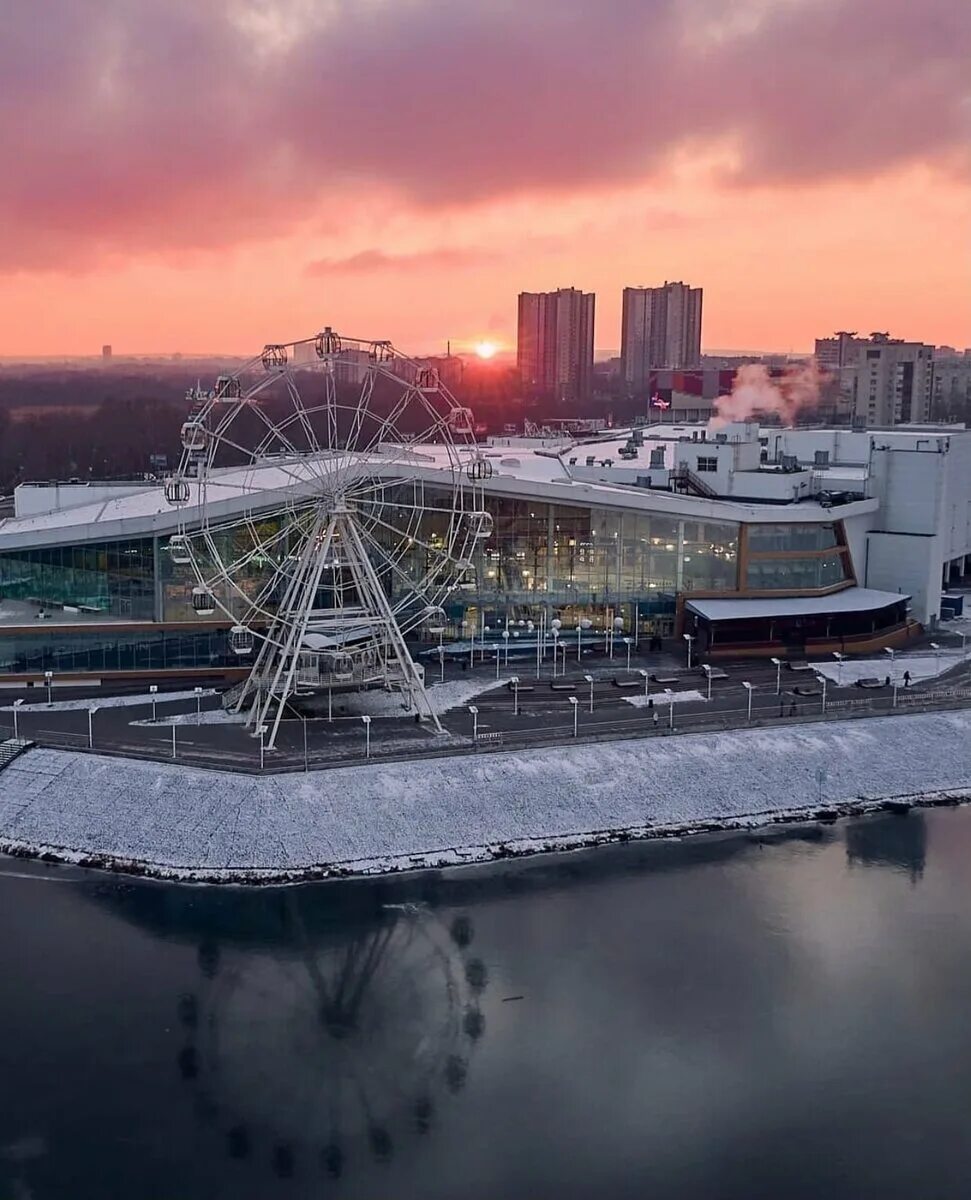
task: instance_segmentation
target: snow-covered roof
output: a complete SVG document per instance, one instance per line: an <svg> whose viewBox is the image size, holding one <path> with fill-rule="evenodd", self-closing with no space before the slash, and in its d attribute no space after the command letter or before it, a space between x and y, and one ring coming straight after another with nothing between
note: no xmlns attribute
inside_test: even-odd
<svg viewBox="0 0 971 1200"><path fill-rule="evenodd" d="M734 620L796 616L830 615L839 613L875 611L911 598L905 594L855 587L850 587L842 591L823 596L764 598L691 599L686 602L686 608L709 621Z"/></svg>
<svg viewBox="0 0 971 1200"><path fill-rule="evenodd" d="M188 502L176 508L166 501L161 483L154 483L137 492L33 516L0 520L0 552L43 546L171 534L184 522L189 525L199 521L204 504L210 521L231 520L244 513L259 514L322 493L333 455L326 451L320 455L265 461L256 466L226 468L211 473L203 491L198 481L187 480L190 491ZM572 478L567 464L550 449L484 445L476 453L490 462L494 474L480 486L489 494L557 503L651 512L698 520L737 522L791 522L794 506L702 498L616 483ZM416 445L405 455L398 446L359 456L355 465L364 473L399 479L403 474L451 487L457 465L446 445ZM832 522L833 511L809 500L798 503L798 520L805 522ZM865 500L839 510L842 517L877 509L877 500ZM462 451L462 477L466 485L465 466L473 451Z"/></svg>

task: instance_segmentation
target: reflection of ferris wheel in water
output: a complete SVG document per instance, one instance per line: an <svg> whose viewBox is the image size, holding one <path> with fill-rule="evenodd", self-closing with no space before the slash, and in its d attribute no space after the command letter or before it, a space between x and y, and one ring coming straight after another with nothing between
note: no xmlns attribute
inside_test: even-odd
<svg viewBox="0 0 971 1200"><path fill-rule="evenodd" d="M325 688L400 688L418 712L440 727L405 639L422 629L435 634L445 625L442 603L457 586L474 587L474 543L491 535L492 519L483 509L480 484L492 465L476 452L471 412L457 404L434 369L398 354L390 343L341 338L328 328L314 339L270 346L234 374L220 377L212 390L189 393L195 405L182 429L183 453L178 473L165 482L165 497L176 507L198 501L200 521L185 521L168 543L172 562L191 569L193 609L204 617L220 611L235 622L229 636L233 652L253 666L236 703L255 732L264 730L272 748L285 707L294 696ZM252 507L239 515L239 490L252 492ZM307 353L311 361L294 370L292 356Z"/></svg>
<svg viewBox="0 0 971 1200"><path fill-rule="evenodd" d="M239 961L230 956L202 965L209 980L198 994L181 998L178 1017L187 1039L179 1055L179 1069L200 1110L226 1139L227 1154L235 1158L266 1158L277 1175L293 1175L309 1157L335 1179L369 1163L390 1163L403 1144L434 1129L444 1101L464 1088L473 1049L486 1030L479 1002L487 982L485 965L471 954L472 923L458 915L446 929L430 911L407 906L386 909L377 922L344 929L320 943L302 927L297 900L289 905L300 945L293 957L248 953Z"/></svg>

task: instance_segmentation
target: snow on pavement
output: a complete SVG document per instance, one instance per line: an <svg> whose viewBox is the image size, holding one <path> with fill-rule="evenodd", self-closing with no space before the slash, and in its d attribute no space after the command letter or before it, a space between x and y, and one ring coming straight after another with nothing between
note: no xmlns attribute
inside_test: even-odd
<svg viewBox="0 0 971 1200"><path fill-rule="evenodd" d="M0 773L0 846L56 849L62 855L106 855L180 873L250 871L277 873L340 864L361 871L460 861L501 842L536 847L581 843L602 832L733 821L857 799L971 789L971 712L945 712L627 741L367 766L259 778L42 749L28 751Z"/></svg>
<svg viewBox="0 0 971 1200"><path fill-rule="evenodd" d="M451 681L443 684L426 679L426 691L433 711L439 715L451 709L468 703L483 694L504 686L506 682L470 678ZM335 705L339 702L347 710L379 716L401 717L404 712L411 710L407 698L397 691L369 690L371 691L335 694L334 701Z"/></svg>
<svg viewBox="0 0 971 1200"><path fill-rule="evenodd" d="M159 692L155 697L150 694L140 694L90 697L85 699L56 700L51 703L43 702L30 705L30 709L42 709L46 711L62 711L85 710L95 707L101 708L149 705L154 698L160 706L167 702L173 701L196 700L196 691ZM215 688L205 688L201 694L203 698L217 694ZM13 705L0 707L0 712L13 712Z"/></svg>
<svg viewBox="0 0 971 1200"><path fill-rule="evenodd" d="M624 701L636 707L644 707L652 705L665 708L671 703L694 702L707 699L700 691L692 690L672 692L667 694L663 691L651 693L646 697L642 692L632 696L621 697Z"/></svg>
<svg viewBox="0 0 971 1200"><path fill-rule="evenodd" d="M889 675L903 685L904 672L909 671L912 683L929 680L947 672L971 659L971 651L963 652L959 649L942 647L939 655L932 651L910 655L897 653L892 664L888 654L877 658L847 660L842 663L832 660L810 663L814 670L838 685L851 686L861 679L874 678L884 679Z"/></svg>

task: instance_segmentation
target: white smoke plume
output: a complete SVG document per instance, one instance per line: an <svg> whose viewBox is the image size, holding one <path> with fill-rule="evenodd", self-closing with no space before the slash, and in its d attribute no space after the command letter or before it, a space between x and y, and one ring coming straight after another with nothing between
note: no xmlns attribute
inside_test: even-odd
<svg viewBox="0 0 971 1200"><path fill-rule="evenodd" d="M813 362L785 368L783 375L773 380L767 367L761 364L746 364L738 368L733 379L731 394L720 396L715 402L716 414L709 423L711 429L717 429L730 422L743 422L762 414L777 414L785 425L792 425L800 412L817 404L820 396L820 386L826 377Z"/></svg>

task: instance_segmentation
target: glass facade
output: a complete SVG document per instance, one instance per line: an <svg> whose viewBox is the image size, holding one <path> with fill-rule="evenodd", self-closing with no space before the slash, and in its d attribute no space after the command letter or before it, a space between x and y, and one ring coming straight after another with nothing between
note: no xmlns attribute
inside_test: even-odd
<svg viewBox="0 0 971 1200"><path fill-rule="evenodd" d="M678 593L813 591L853 579L840 524L757 523L746 528L747 548L743 577L739 579L740 525L670 515L486 496L486 506L493 520L490 535L475 540L468 580L475 585L452 593L445 606L452 632L504 613L537 618L543 609L568 621L621 614L628 628L638 621L671 623ZM46 669L87 672L239 665L229 652L226 614L219 609L203 618L192 609L193 568L173 561L167 536L0 553L0 597L55 606L74 606L115 618L195 627L136 631L102 625L66 630L56 626L4 635L0 626L0 672L19 673ZM295 549L311 513L288 512L284 517L242 517L209 535L221 561L233 565L234 586L213 589L238 616L255 599L271 611L280 598L267 590L281 564ZM451 517L444 497L429 489L422 495L427 506L420 529L407 523L416 498L390 487L365 517L369 547L395 564L388 575L390 600L395 601L426 576L433 558L448 541ZM205 537L193 534L193 551L204 572L207 566ZM327 582L323 584L317 604L328 606ZM280 521L297 521L287 535Z"/></svg>
<svg viewBox="0 0 971 1200"><path fill-rule="evenodd" d="M480 546L476 564L479 595L485 605L502 598L522 602L532 600L566 604L650 600L658 594L700 590L727 591L736 590L738 531L736 524L690 521L658 515L542 504L521 500L501 499L488 503L494 519L493 535Z"/></svg>
<svg viewBox="0 0 971 1200"><path fill-rule="evenodd" d="M138 631L103 626L96 630L68 631L57 627L44 629L42 633L0 635L0 673L20 674L45 671L94 673L114 671L239 666L239 661L231 654L225 628L183 631L159 629Z"/></svg>
<svg viewBox="0 0 971 1200"><path fill-rule="evenodd" d="M0 596L13 599L83 607L120 617L151 620L154 616L154 551L152 538L139 539L70 546L58 546L0 554Z"/></svg>

